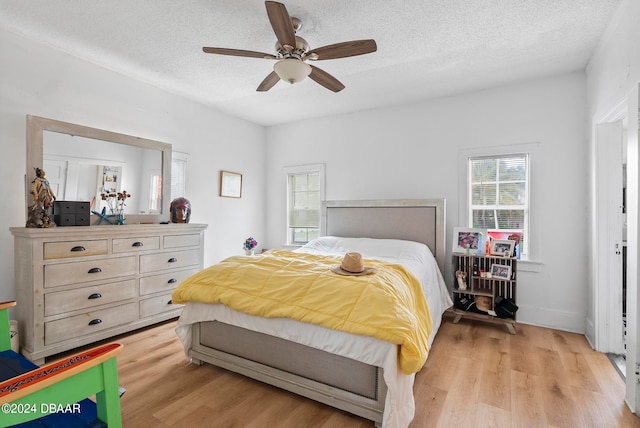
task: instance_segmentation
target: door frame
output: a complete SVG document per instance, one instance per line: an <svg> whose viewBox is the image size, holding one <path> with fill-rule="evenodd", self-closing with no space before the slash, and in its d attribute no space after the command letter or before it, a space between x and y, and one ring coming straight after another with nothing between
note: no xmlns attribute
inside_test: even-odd
<svg viewBox="0 0 640 428"><path fill-rule="evenodd" d="M640 294L638 290L639 279L638 275L639 247L639 221L640 155L639 151L640 117L640 84L635 84L627 98L628 111L627 142L627 280L627 327L626 390L625 401L632 411L637 414L640 407L640 386L638 373L640 357L638 345L640 341L640 326L638 312Z"/></svg>
<svg viewBox="0 0 640 428"><path fill-rule="evenodd" d="M627 313L625 402L632 412L637 414L640 409L640 396L639 367L640 320L638 316L638 309L640 302L638 267L639 258L640 218L639 212L640 166L640 148L638 143L640 130L640 83L634 85L625 98L606 114L593 120L593 136L594 144L593 161L594 173L592 177L593 183L593 192L594 237L592 241L592 261L591 272L594 284L593 300L594 316L594 348L601 352L606 352L610 344L607 339L611 326L610 320L613 315L611 309L612 292L608 282L611 277L603 274L612 270L610 253L616 249L610 247L602 238L608 236L608 230L613 230L612 226L605 223L604 213L608 213L612 205L609 201L607 192L601 194L603 184L598 178L607 177L610 170L607 159L600 159L598 155L606 148L606 142L598 138L598 125L619 120L626 114L627 120L626 137L623 142L627 148L627 182L626 201L627 231ZM607 206L607 210L598 210L599 205Z"/></svg>

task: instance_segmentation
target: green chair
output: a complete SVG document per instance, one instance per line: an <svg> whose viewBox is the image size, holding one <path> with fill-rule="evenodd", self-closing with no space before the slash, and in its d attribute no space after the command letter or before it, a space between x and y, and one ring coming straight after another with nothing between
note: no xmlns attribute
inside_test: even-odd
<svg viewBox="0 0 640 428"><path fill-rule="evenodd" d="M39 427L89 427L106 426L110 428L120 428L122 424L116 358L123 348L121 344L113 343L91 349L39 367L11 349L8 309L16 305L16 302L0 302L0 426ZM89 399L95 395L95 402Z"/></svg>

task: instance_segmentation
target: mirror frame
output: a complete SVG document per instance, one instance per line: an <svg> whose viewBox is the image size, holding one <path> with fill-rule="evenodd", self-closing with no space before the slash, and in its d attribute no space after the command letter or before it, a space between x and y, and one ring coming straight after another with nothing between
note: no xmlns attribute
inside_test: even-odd
<svg viewBox="0 0 640 428"><path fill-rule="evenodd" d="M35 167L42 168L43 162L43 134L45 130L67 134L73 136L78 136L149 149L160 150L162 154L162 182L163 180L161 210L160 214L127 214L127 224L146 223L157 223L169 220L169 207L171 195L171 172L172 150L171 144L90 127L31 115L27 115L27 129L26 133L27 141L27 166L25 189L25 215L28 211L29 202L32 198L30 194L31 183L35 178ZM99 220L98 216L91 214L91 226Z"/></svg>

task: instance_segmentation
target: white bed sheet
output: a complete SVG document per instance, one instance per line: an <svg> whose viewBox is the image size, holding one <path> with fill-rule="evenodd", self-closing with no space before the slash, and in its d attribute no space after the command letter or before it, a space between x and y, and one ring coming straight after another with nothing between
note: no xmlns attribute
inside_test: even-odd
<svg viewBox="0 0 640 428"><path fill-rule="evenodd" d="M388 389L383 417L382 428L400 428L407 427L413 418L415 411L413 392L414 375L403 374L398 367L396 346L388 342L366 336L356 335L284 318L262 318L238 312L223 305L217 305L189 302L185 306L176 328L176 332L187 351L191 346L191 327L193 323L214 320L275 336L383 368L384 379ZM363 238L321 237L295 251L301 252L342 256L348 251L358 251L366 258L373 258L401 264L411 271L421 282L433 320L433 327L428 343L430 347L440 325L443 312L453 305L445 283L432 254L426 245L409 241Z"/></svg>

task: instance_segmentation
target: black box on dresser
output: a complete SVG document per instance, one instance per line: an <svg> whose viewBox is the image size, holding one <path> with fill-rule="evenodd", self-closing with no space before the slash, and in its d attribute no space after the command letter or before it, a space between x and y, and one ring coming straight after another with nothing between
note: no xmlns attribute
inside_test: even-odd
<svg viewBox="0 0 640 428"><path fill-rule="evenodd" d="M90 202L86 201L55 201L53 210L54 216L54 221L57 226L90 226Z"/></svg>

